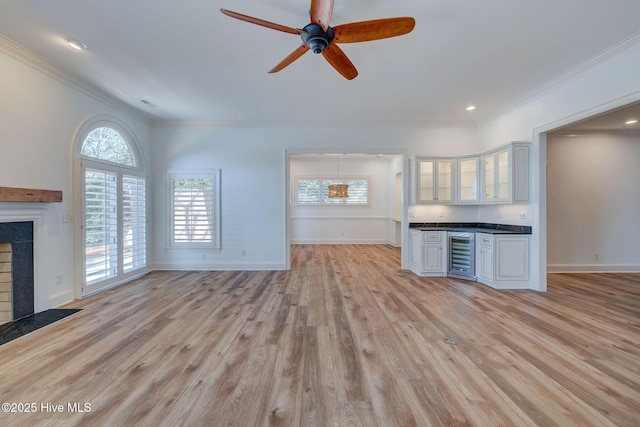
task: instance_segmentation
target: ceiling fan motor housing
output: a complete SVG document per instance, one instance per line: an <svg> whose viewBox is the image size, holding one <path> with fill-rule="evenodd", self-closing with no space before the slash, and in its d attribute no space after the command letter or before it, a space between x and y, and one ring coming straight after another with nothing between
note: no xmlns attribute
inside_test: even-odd
<svg viewBox="0 0 640 427"><path fill-rule="evenodd" d="M334 37L334 30L329 26L326 32L319 25L312 23L307 25L303 28L304 32L300 35L304 44L314 53L318 54L324 51L331 43Z"/></svg>

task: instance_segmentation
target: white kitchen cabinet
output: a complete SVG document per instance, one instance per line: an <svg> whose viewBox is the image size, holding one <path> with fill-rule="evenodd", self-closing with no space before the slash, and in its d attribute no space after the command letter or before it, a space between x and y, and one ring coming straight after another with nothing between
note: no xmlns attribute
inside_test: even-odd
<svg viewBox="0 0 640 427"><path fill-rule="evenodd" d="M409 205L415 205L417 200L416 196L417 194L417 167L416 163L417 161L415 157L410 157L408 160L409 185Z"/></svg>
<svg viewBox="0 0 640 427"><path fill-rule="evenodd" d="M476 157L457 158L457 181L457 203L464 204L477 204L480 200L479 196L480 168L480 161L479 157L475 156Z"/></svg>
<svg viewBox="0 0 640 427"><path fill-rule="evenodd" d="M422 204L484 204L507 203L528 203L530 198L529 157L530 144L526 142L514 142L500 148L480 155L455 158L440 158L410 157L409 162L410 185L409 198L409 205Z"/></svg>
<svg viewBox="0 0 640 427"><path fill-rule="evenodd" d="M454 173L455 163L454 159L435 159L415 157L416 167L416 203L452 203L455 201L454 188Z"/></svg>
<svg viewBox="0 0 640 427"><path fill-rule="evenodd" d="M529 235L510 235L477 233L476 257L477 261L476 272L478 282L482 283L497 289L528 289L530 284L529 273L529 249L530 239Z"/></svg>
<svg viewBox="0 0 640 427"><path fill-rule="evenodd" d="M488 234L478 233L476 235L476 272L477 280L483 283L486 281L492 283L494 279L493 270L493 262L494 258L493 249L493 236Z"/></svg>
<svg viewBox="0 0 640 427"><path fill-rule="evenodd" d="M416 274L420 276L432 276L445 277L447 273L447 235L446 231L423 231L411 229L410 232L410 269Z"/></svg>
<svg viewBox="0 0 640 427"><path fill-rule="evenodd" d="M529 201L529 143L512 143L507 146L485 154L481 158L481 163L482 203L524 203Z"/></svg>

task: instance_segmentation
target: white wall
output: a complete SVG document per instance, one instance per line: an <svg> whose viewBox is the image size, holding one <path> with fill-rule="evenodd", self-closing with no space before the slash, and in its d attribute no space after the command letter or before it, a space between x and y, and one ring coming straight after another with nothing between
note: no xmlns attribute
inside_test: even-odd
<svg viewBox="0 0 640 427"><path fill-rule="evenodd" d="M161 123L150 129L146 119L114 103L108 103L54 77L36 66L25 64L4 53L0 45L0 149L0 183L4 186L56 189L64 191L64 203L47 205L49 249L43 280L51 307L65 302L73 296L73 249L72 228L79 225L75 217L68 223L62 223L62 215L73 213L71 145L74 133L84 120L98 114L113 115L127 124L137 136L147 157L151 152L152 220L152 267L161 268L286 268L288 240L286 219L287 153L316 152L347 152L449 156L477 153L514 141L532 140L533 200L527 207L534 230L532 238L532 271L536 290L546 290L546 141L544 132L617 106L640 99L640 42L636 40L554 85L529 101L484 121L478 128L454 126L416 126L412 124L359 123L334 125L277 123ZM216 254L191 253L172 252L165 249L165 176L171 168L222 168L222 253ZM490 223L501 215L506 222L523 208L516 207L478 207L478 219ZM464 209L451 214L451 218L467 217ZM57 275L62 283L56 284Z"/></svg>
<svg viewBox="0 0 640 427"><path fill-rule="evenodd" d="M414 223L429 222L440 222L444 223L459 222L478 222L478 207L475 205L468 206L462 205L451 206L453 205L430 205L414 205L409 207L409 221Z"/></svg>
<svg viewBox="0 0 640 427"><path fill-rule="evenodd" d="M107 114L118 118L124 122L135 132L145 151L149 151L150 122L142 117L99 100L38 69L37 64L26 64L5 53L0 45L0 143L0 186L57 190L63 190L63 203L46 204L47 256L39 262L45 263L42 276L36 279L43 285L44 299L51 308L73 299L74 267L72 228L80 225L74 216L69 223L63 223L63 214L73 214L74 201L71 151L74 134L83 121L94 115ZM0 211L12 210L16 205L12 203L0 203Z"/></svg>
<svg viewBox="0 0 640 427"><path fill-rule="evenodd" d="M579 137L549 136L547 150L548 176L547 210L548 232L548 271L640 271L640 192L637 187L640 180L640 137L631 134L587 134Z"/></svg>
<svg viewBox="0 0 640 427"><path fill-rule="evenodd" d="M291 190L290 229L290 243L320 244L325 243L345 243L362 244L381 243L394 244L396 240L395 227L391 228L395 213L391 209L396 207L391 203L395 198L395 174L390 156L379 157L375 155L361 156L340 155L338 160L333 155L295 156L290 157L290 186ZM336 176L339 161L340 177L361 177L369 179L369 206L321 206L297 205L295 201L296 177L331 177Z"/></svg>
<svg viewBox="0 0 640 427"><path fill-rule="evenodd" d="M164 185L155 185L153 196L153 234L155 238L152 256L155 269L282 269L287 267L287 254L289 239L287 235L286 176L286 159L289 154L314 153L357 153L376 154L433 153L463 153L475 150L475 127L405 127L385 126L373 123L325 127L310 124L228 123L159 123L153 128L152 181L164 184L167 172L173 168L221 168L222 252L206 254L202 260L202 252L170 251L165 246L166 197ZM389 208L384 208L385 215L390 215Z"/></svg>
<svg viewBox="0 0 640 427"><path fill-rule="evenodd" d="M532 212L531 268L533 288L542 291L546 290L547 258L546 153L547 147L546 132L574 122L635 101L640 100L640 80L637 73L640 68L640 38L636 38L617 50L613 50L599 58L594 59L588 67L566 76L527 102L516 106L480 124L478 128L479 143L487 150L510 141L532 141L532 190L533 198L531 206ZM496 207L482 207L479 216L483 218L497 216L495 212Z"/></svg>

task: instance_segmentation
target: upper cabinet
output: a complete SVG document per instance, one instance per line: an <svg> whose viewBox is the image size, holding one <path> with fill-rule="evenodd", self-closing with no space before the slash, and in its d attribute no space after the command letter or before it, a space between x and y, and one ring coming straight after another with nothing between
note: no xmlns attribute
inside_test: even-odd
<svg viewBox="0 0 640 427"><path fill-rule="evenodd" d="M480 180L479 157L457 158L457 203L466 204L475 204L479 203L479 186Z"/></svg>
<svg viewBox="0 0 640 427"><path fill-rule="evenodd" d="M510 150L506 149L482 156L483 198L483 202L487 203L500 202L509 202L510 188L511 182L509 178Z"/></svg>
<svg viewBox="0 0 640 427"><path fill-rule="evenodd" d="M410 157L408 160L409 185L409 205L415 205L417 200L417 165L416 163L417 161L415 157Z"/></svg>
<svg viewBox="0 0 640 427"><path fill-rule="evenodd" d="M452 159L440 159L416 158L417 173L416 177L417 185L416 203L452 203L455 201L454 194L454 169L455 161Z"/></svg>
<svg viewBox="0 0 640 427"><path fill-rule="evenodd" d="M529 143L511 143L509 145L483 155L481 161L482 203L521 203L529 201Z"/></svg>
<svg viewBox="0 0 640 427"><path fill-rule="evenodd" d="M409 204L484 204L507 203L528 203L530 198L529 175L529 156L530 144L525 142L514 142L481 155L452 158L437 158L413 157L409 158L410 192Z"/></svg>

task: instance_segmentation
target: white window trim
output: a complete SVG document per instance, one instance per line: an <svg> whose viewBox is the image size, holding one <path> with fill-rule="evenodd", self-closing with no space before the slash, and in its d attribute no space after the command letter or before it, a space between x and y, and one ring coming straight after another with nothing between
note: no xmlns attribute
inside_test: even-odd
<svg viewBox="0 0 640 427"><path fill-rule="evenodd" d="M89 119L82 124L74 137L75 142L74 151L74 156L87 159L98 162L115 165L133 170L140 170L144 171L145 167L139 146L139 142L135 136L134 132L123 123L116 118L106 115L98 115ZM91 132L99 127L109 127L114 129L119 132L124 139L132 153L133 159L133 166L122 165L115 163L109 162L94 158L83 156L81 151L84 141Z"/></svg>
<svg viewBox="0 0 640 427"><path fill-rule="evenodd" d="M83 164L106 170L118 170L120 181L122 174L141 177L145 179L146 204L145 209L147 215L146 220L146 236L149 236L149 180L145 171L144 160L139 143L133 131L124 123L115 117L107 115L96 115L83 122L74 135L73 156L74 182L73 186L75 195L74 206L75 217L79 219L78 226L73 227L76 258L82 260L74 265L75 274L80 280L75 281L74 292L76 297L89 295L128 281L147 273L149 268L149 256L150 246L146 243L146 265L142 267L126 272L120 270L120 274L117 278L111 279L88 286L85 282L85 276L84 231L82 227L84 223L83 204L84 198L84 175ZM85 140L89 133L95 129L103 126L112 128L119 132L124 139L132 153L134 162L133 166L124 165L81 155L81 151ZM117 189L121 196L121 187L120 182ZM97 284L98 288L93 289ZM122 236L118 236L120 241ZM122 257L121 253L117 256Z"/></svg>
<svg viewBox="0 0 640 427"><path fill-rule="evenodd" d="M294 179L294 185L292 189L292 198L296 207L345 207L349 208L372 207L371 196L372 195L371 188L371 183L372 181L370 176L355 176L351 175L347 176L320 176L315 175L311 176L296 176ZM333 203L324 203L322 199L322 195L320 195L320 201L317 203L299 202L298 196L299 180L318 180L322 181L327 180L337 180L341 181L354 180L365 180L367 183L367 203L361 204Z"/></svg>
<svg viewBox="0 0 640 427"><path fill-rule="evenodd" d="M166 178L166 186L165 190L166 198L166 216L165 237L166 235L165 249L169 251L199 251L206 250L209 252L219 253L221 250L221 216L220 201L221 197L220 190L220 183L221 169L209 169L211 170L168 171ZM178 243L174 242L173 217L173 178L209 178L213 180L213 241L204 243L195 242L185 243Z"/></svg>

